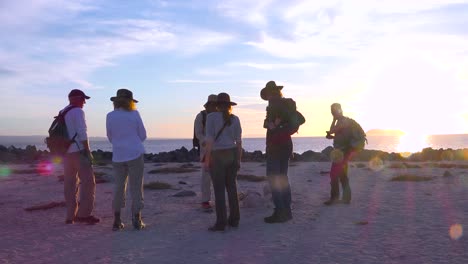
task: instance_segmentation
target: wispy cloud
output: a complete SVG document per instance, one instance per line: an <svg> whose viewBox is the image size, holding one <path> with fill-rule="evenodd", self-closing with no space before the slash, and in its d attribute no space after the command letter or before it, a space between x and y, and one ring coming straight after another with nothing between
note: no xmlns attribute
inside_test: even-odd
<svg viewBox="0 0 468 264"><path fill-rule="evenodd" d="M10 36L1 38L9 41L5 44L0 44L0 54L9 54L0 58L0 63L7 66L17 74L4 81L15 87L41 85L67 82L88 87L94 86L87 80L89 75L97 69L104 67L113 66L116 59L123 56L146 53L176 52L177 55L194 55L227 43L233 39L232 35L187 25L175 25L169 22L158 21L146 19L116 19L82 18L81 23L69 24L69 16L77 16L81 12L85 12L99 7L85 5L86 1L60 5L63 1L55 0L38 2L23 13L19 12L19 17L11 18L4 10L0 16L0 21L14 21L7 25L0 26L0 28L10 26L14 28L33 26L37 28L37 33L29 33L28 38ZM41 18L43 13L58 14L52 18L54 23L68 25L67 33L61 35L45 34L47 28L52 19L45 21ZM19 4L9 4L10 9L19 10ZM25 25L14 22L26 17L30 19L21 22Z"/></svg>
<svg viewBox="0 0 468 264"><path fill-rule="evenodd" d="M170 83L181 83L192 84L190 83L196 84L200 84L217 83L221 83L224 81L210 80L171 80L167 82Z"/></svg>
<svg viewBox="0 0 468 264"><path fill-rule="evenodd" d="M245 62L231 62L233 63L228 63L229 66L240 66L253 68L261 70L269 70L288 69L301 69L314 67L318 66L318 63L311 62L293 63L265 63Z"/></svg>
<svg viewBox="0 0 468 264"><path fill-rule="evenodd" d="M256 26L261 26L267 24L268 10L269 5L275 1L271 0L259 0L255 1L245 0L228 0L217 4L217 8L221 13L221 14L231 18L238 21L242 21L250 24Z"/></svg>

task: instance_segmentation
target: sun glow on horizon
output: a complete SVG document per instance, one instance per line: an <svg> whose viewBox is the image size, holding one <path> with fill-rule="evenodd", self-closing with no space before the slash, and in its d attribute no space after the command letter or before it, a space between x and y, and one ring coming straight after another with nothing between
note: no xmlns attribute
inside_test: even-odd
<svg viewBox="0 0 468 264"><path fill-rule="evenodd" d="M427 147L428 147L428 135L417 133L405 133L404 135L400 136L399 141L399 143L397 147L397 151L401 153L411 153L418 152Z"/></svg>

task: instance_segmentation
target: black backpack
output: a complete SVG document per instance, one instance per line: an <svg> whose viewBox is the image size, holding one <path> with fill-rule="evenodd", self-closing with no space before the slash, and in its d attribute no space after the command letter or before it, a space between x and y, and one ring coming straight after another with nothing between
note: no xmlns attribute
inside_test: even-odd
<svg viewBox="0 0 468 264"><path fill-rule="evenodd" d="M286 102L288 111L287 110L288 116L288 120L287 122L289 126L291 135L298 132L300 126L306 122L305 118L298 110L297 112L296 104L294 100L290 98L285 98L284 101Z"/></svg>
<svg viewBox="0 0 468 264"><path fill-rule="evenodd" d="M193 133L193 141L192 139L193 144L193 148L199 149L198 150L199 152L200 148L200 143L197 137L196 136L195 132L195 128L194 126ZM206 122L206 118L207 114L206 110L204 110L200 112L202 115L202 123L204 128L205 128Z"/></svg>
<svg viewBox="0 0 468 264"><path fill-rule="evenodd" d="M48 131L49 135L45 140L48 149L50 150L51 154L58 155L63 155L67 152L69 147L75 140L76 134L70 139L66 125L65 119L65 115L72 109L78 106L72 106L65 109L61 112L59 112L58 116L55 116L53 121Z"/></svg>

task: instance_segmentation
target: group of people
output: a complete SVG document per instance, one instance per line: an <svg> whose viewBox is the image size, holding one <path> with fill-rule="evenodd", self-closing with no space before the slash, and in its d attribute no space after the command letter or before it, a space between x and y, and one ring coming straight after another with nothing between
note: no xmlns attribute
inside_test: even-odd
<svg viewBox="0 0 468 264"><path fill-rule="evenodd" d="M242 131L240 119L233 112L233 106L237 105L226 92L209 95L204 110L197 114L194 124L194 133L200 147L201 177L201 207L205 210L212 210L211 199L211 186L213 187L216 218L215 224L209 227L209 231L224 231L226 227L238 227L240 220L240 213L237 188L237 174L241 166L242 154ZM125 207L127 182L129 181L132 200L132 226L138 230L143 229L145 225L142 220L141 212L144 206L143 184L144 166L144 151L143 142L146 138L146 131L142 120L136 108L138 101L133 98L133 93L126 89L118 89L116 96L109 98L113 102L114 110L107 114L106 125L107 136L112 146L113 173L115 178L115 186L112 205L114 216L113 231L125 228L121 218L121 209ZM261 99L268 101L264 123L266 131L266 173L271 190L274 209L273 214L264 218L265 223L282 223L293 219L291 207L291 188L288 176L289 160L293 153L293 143L291 137L298 129L291 126L289 118L291 102L295 112L295 102L289 98L284 98L282 92L283 86L279 86L273 81L269 81L260 92ZM66 223L82 222L94 225L101 220L92 214L94 205L95 191L95 181L92 165L92 156L89 145L85 116L83 107L89 97L83 91L75 89L69 93L69 105L61 111L65 113L65 120L69 135L74 135L74 143L69 148L64 158L64 190L67 209ZM344 116L340 105L336 103L331 105L332 123L326 137L333 140L335 150L342 154L333 160L330 175L331 192L330 199L324 202L325 206L340 203L350 204L351 198L351 191L347 174L348 163L356 151L350 144L349 119ZM340 200L339 181L341 181L343 196ZM78 179L81 184L79 204L77 195L79 186ZM227 191L229 211L226 206L225 195Z"/></svg>
<svg viewBox="0 0 468 264"><path fill-rule="evenodd" d="M125 208L127 182L130 181L130 191L132 199L132 226L138 230L145 228L141 215L141 211L144 206L143 183L144 167L144 149L143 142L147 137L145 127L139 113L136 109L137 100L133 99L133 93L126 89L118 89L116 96L110 98L115 109L107 114L106 123L107 138L111 142L113 153L112 157L113 167L113 174L115 178L115 185L112 205L114 213L114 221L112 229L117 230L123 229L124 225L121 220L121 208ZM67 210L65 224L71 224L78 222L93 224L100 222L100 218L93 215L95 195L95 178L92 166L93 158L89 145L85 115L82 107L90 97L80 90L76 89L68 93L69 103L62 111L66 113L64 117L69 136L73 134L73 141L64 157L64 191ZM77 198L78 189L80 194L79 203Z"/></svg>

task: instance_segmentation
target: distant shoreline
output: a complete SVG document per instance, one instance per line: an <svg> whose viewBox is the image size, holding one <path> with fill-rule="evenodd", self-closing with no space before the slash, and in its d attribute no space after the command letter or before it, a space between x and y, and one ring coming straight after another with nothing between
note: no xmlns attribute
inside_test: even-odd
<svg viewBox="0 0 468 264"><path fill-rule="evenodd" d="M0 135L0 144L2 144L1 139L4 138L45 138L48 136L46 135ZM377 136L375 137L395 137L404 136L405 134L404 132L400 132L404 134L379 134L376 132L372 132L367 135L371 137ZM177 138L155 137L148 137L147 140L190 140L193 138ZM468 133L458 133L454 134L436 134L426 135L429 136L468 136ZM307 136L295 135L292 137L299 138L320 138L324 137L323 135L315 136ZM89 139L96 140L107 140L107 137L103 136L90 136ZM264 136L246 136L243 138L253 139L264 138Z"/></svg>

